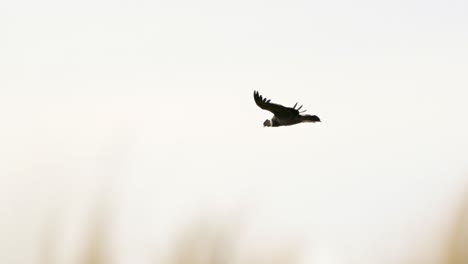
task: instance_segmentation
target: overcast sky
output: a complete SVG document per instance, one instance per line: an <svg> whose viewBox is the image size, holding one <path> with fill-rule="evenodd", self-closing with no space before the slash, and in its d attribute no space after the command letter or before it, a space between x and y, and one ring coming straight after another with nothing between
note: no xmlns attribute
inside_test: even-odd
<svg viewBox="0 0 468 264"><path fill-rule="evenodd" d="M422 251L440 246L444 226L449 223L468 184L468 103L468 2L460 0L398 1L142 1L24 1L7 1L0 4L0 108L2 144L2 206L12 217L1 226L5 231L29 222L17 219L36 215L29 209L38 204L47 208L51 197L88 197L91 189L105 181L120 204L122 238L132 237L136 224L143 230L152 229L153 235L140 240L149 245L157 245L158 235L182 219L195 218L204 210L210 214L243 215L259 245L273 236L305 236L316 263L404 263L410 247ZM254 89L274 102L290 106L299 101L309 113L318 115L323 122L280 128L263 128L261 123L272 114L258 108L253 101ZM4 256L10 264L20 256ZM130 249L128 264L135 262Z"/></svg>

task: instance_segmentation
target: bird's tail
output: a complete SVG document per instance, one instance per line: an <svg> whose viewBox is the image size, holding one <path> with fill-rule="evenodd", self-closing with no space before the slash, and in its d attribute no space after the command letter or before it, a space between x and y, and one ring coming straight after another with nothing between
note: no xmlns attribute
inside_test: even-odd
<svg viewBox="0 0 468 264"><path fill-rule="evenodd" d="M318 116L314 115L303 115L305 116L301 116L302 122L321 122L320 118Z"/></svg>

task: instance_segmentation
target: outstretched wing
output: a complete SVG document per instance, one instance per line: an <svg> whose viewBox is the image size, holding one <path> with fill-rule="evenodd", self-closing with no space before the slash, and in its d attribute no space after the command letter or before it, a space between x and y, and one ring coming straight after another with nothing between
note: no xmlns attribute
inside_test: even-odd
<svg viewBox="0 0 468 264"><path fill-rule="evenodd" d="M295 115L299 115L299 111L293 108L285 107L281 105L277 104L271 103L269 99L264 98L257 92L259 91L254 91L254 99L257 105L261 108L265 110L267 110L271 112L278 117Z"/></svg>

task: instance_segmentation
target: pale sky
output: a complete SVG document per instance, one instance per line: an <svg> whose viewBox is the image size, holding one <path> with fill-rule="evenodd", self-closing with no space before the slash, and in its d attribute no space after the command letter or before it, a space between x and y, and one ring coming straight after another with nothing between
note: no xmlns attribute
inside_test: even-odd
<svg viewBox="0 0 468 264"><path fill-rule="evenodd" d="M25 239L40 226L40 221L55 206L68 208L68 218L72 218L74 208L102 192L111 192L119 209L118 237L131 243L115 242L123 248L121 263L136 263L141 248L163 247L172 231L204 213L229 218L238 214L247 224L246 239L252 246L292 236L307 240L308 263L328 264L355 263L404 263L427 253L424 264L437 263L444 237L468 186L468 77L468 1L458 1L223 1L23 1L0 2L0 107L2 158L0 192L2 214L11 216L0 220L0 229ZM257 107L252 99L254 89L274 102L290 106L299 101L309 113L318 115L324 122L280 128L263 128L261 123L272 114ZM0 243L10 252L0 254L0 263L26 263L34 254L16 254L22 247L2 237Z"/></svg>

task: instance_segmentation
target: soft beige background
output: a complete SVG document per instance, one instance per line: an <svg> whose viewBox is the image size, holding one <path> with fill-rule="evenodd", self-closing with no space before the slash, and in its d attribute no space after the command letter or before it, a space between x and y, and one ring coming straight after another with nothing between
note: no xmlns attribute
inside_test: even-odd
<svg viewBox="0 0 468 264"><path fill-rule="evenodd" d="M0 15L0 263L39 263L46 251L63 263L74 263L87 243L86 230L96 219L105 222L100 229L115 263L163 263L177 239L194 226L217 226L235 234L236 261L241 262L246 256L300 248L303 263L333 264L442 263L453 258L462 237L468 189L468 126L466 121L468 90L468 1L179 1L2 1ZM256 89L274 102L292 106L298 100L311 114L317 114L324 122L274 129L262 128L262 122L272 115L256 107L251 96Z"/></svg>

